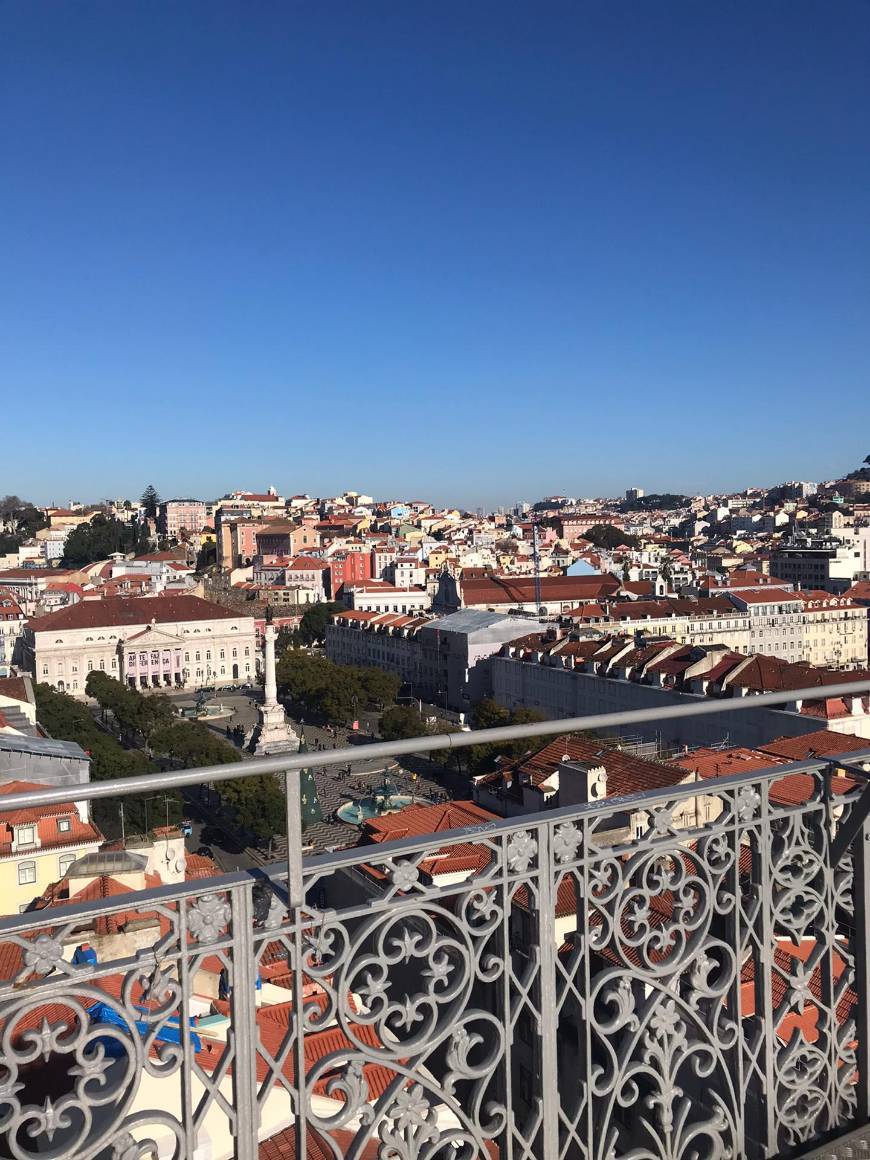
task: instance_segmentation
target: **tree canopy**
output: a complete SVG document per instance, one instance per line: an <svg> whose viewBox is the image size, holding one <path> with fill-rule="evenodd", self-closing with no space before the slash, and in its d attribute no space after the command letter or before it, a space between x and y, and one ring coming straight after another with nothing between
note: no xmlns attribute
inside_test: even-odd
<svg viewBox="0 0 870 1160"><path fill-rule="evenodd" d="M305 712L337 723L349 720L356 709L369 705L381 707L394 701L400 687L399 677L375 667L361 667L338 665L319 655L312 655L302 649L288 648L278 660L276 666L276 679L285 694L302 707Z"/></svg>
<svg viewBox="0 0 870 1160"><path fill-rule="evenodd" d="M691 501L690 497L676 493L652 493L630 501L623 501L620 505L620 509L624 511L645 510L670 510L688 506Z"/></svg>
<svg viewBox="0 0 870 1160"><path fill-rule="evenodd" d="M161 502L161 499L153 484L148 484L141 496L141 503L144 510L145 517L153 519L157 517L158 509Z"/></svg>
<svg viewBox="0 0 870 1160"><path fill-rule="evenodd" d="M380 732L383 739L387 741L398 740L420 736L426 732L426 724L417 706L394 706L385 711L380 720Z"/></svg>
<svg viewBox="0 0 870 1160"><path fill-rule="evenodd" d="M146 774L154 769L153 764L141 750L124 748L114 735L99 726L87 706L45 684L36 684L35 691L38 719L52 738L76 742L90 755L90 775L93 782ZM96 799L93 804L93 816L96 823L108 837L116 836L120 831L119 799ZM147 808L144 797L130 796L123 799L128 833L137 829L143 832L146 828Z"/></svg>
<svg viewBox="0 0 870 1160"><path fill-rule="evenodd" d="M583 537L600 549L613 549L619 546L624 545L636 548L639 544L637 537L626 533L610 524L593 525L583 533Z"/></svg>
<svg viewBox="0 0 870 1160"><path fill-rule="evenodd" d="M85 685L86 693L95 699L105 713L111 712L123 734L132 740L140 739L148 743L154 732L172 723L176 716L172 703L164 694L157 692L144 696L138 691L126 686L103 671L93 670L88 673Z"/></svg>
<svg viewBox="0 0 870 1160"><path fill-rule="evenodd" d="M97 514L89 523L81 524L70 532L65 542L63 560L66 565L72 567L82 566L103 559L114 553L125 553L143 551L148 547L148 529L134 521L127 525L116 518Z"/></svg>
<svg viewBox="0 0 870 1160"><path fill-rule="evenodd" d="M0 532L0 555L15 551L27 540L32 538L36 531L48 526L48 520L30 501L24 500L16 495L7 495L0 498L0 521L7 530Z"/></svg>
<svg viewBox="0 0 870 1160"><path fill-rule="evenodd" d="M326 628L336 613L345 609L342 604L335 602L320 602L307 607L302 616L299 627L299 638L302 643L308 645L322 643L325 637Z"/></svg>
<svg viewBox="0 0 870 1160"><path fill-rule="evenodd" d="M484 729L510 725L530 724L545 720L544 715L534 709L517 708L511 711L505 708L489 697L477 703L473 710L473 720L475 729ZM473 773L483 772L492 767L496 756L519 757L535 747L535 743L526 738L522 738L515 741L501 742L490 742L472 746L469 751L469 770Z"/></svg>

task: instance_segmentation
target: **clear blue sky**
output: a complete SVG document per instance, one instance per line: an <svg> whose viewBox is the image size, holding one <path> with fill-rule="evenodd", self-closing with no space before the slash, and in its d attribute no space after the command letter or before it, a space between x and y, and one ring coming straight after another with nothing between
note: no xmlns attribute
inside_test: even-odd
<svg viewBox="0 0 870 1160"><path fill-rule="evenodd" d="M693 491L838 475L870 453L870 5L862 0L633 0L523 3L445 0L120 2L6 0L0 12L0 394L5 402L0 487L43 501L139 493L151 479L163 494L211 495L239 487L325 494L348 487L477 506L558 492L602 495L628 486Z"/></svg>

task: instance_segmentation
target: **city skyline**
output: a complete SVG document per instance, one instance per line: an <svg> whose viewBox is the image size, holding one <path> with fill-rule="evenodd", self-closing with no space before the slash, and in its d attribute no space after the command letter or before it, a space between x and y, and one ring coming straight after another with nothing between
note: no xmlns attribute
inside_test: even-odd
<svg viewBox="0 0 870 1160"><path fill-rule="evenodd" d="M179 491L213 492L225 478L298 477L317 492L337 477L366 478L375 490L421 491L451 502L497 505L513 494L541 494L568 477L577 491L615 492L627 476L652 489L729 490L746 480L777 480L802 461L811 477L826 478L867 451L854 436L870 416L870 354L862 337L870 299L870 214L863 111L870 100L870 9L844 2L832 17L808 2L789 5L787 21L773 5L635 7L478 5L430 14L385 4L297 9L212 4L203 12L173 8L171 37L151 5L61 6L45 22L36 6L7 5L1 60L6 115L0 380L15 423L40 408L39 467L25 440L10 441L5 474L46 499L74 488L94 496L112 478L123 491L147 473L173 480ZM840 446L819 447L819 432L835 424Z"/></svg>
<svg viewBox="0 0 870 1160"><path fill-rule="evenodd" d="M443 499L438 495L428 495L412 486L409 490L388 489L382 493L366 490L364 479L362 490L355 485L361 481L351 481L348 487L329 487L319 490L300 490L281 486L270 478L265 482L258 478L239 486L220 485L216 490L194 489L164 489L154 478L137 484L130 490L105 488L93 496L73 494L53 495L46 498L22 488L9 488L12 492L42 507L62 506L70 502L82 503L86 506L120 499L137 500L146 486L154 486L161 500L188 498L210 502L225 499L236 491L265 492L267 488L274 487L277 494L285 497L306 494L314 498L325 499L342 495L352 490L381 502L421 499L437 508L459 507L464 511L509 509L523 502L535 503L551 496L570 496L580 501L605 500L622 500L629 489L639 488L647 494L664 494L685 495L689 497L736 494L757 490L772 489L784 483L799 480L823 483L837 480L866 461L863 457L856 457L854 462L839 464L840 469L826 476L794 471L780 478L746 482L734 487L699 490L679 488L665 478L662 486L651 486L648 480L626 480L614 492L595 491L581 492L575 487L552 487L537 494L514 495L489 504L459 499Z"/></svg>

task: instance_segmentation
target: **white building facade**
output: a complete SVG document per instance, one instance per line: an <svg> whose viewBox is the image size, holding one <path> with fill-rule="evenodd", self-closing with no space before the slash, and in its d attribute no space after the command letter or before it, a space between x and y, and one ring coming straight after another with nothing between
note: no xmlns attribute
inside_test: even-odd
<svg viewBox="0 0 870 1160"><path fill-rule="evenodd" d="M35 679L76 695L83 695L88 672L98 669L134 688L202 687L214 684L249 683L256 677L255 619L193 596L176 594L153 597L113 597L100 601L86 601L29 622L24 633L24 661Z"/></svg>

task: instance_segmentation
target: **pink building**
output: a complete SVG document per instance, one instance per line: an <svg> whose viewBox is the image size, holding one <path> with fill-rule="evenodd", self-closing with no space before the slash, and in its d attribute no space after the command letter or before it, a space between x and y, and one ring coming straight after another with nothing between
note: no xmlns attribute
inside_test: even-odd
<svg viewBox="0 0 870 1160"><path fill-rule="evenodd" d="M206 523L206 506L204 502L193 499L176 499L163 502L160 507L159 519L160 529L168 538L176 540L180 538L183 530L189 533L199 532Z"/></svg>

